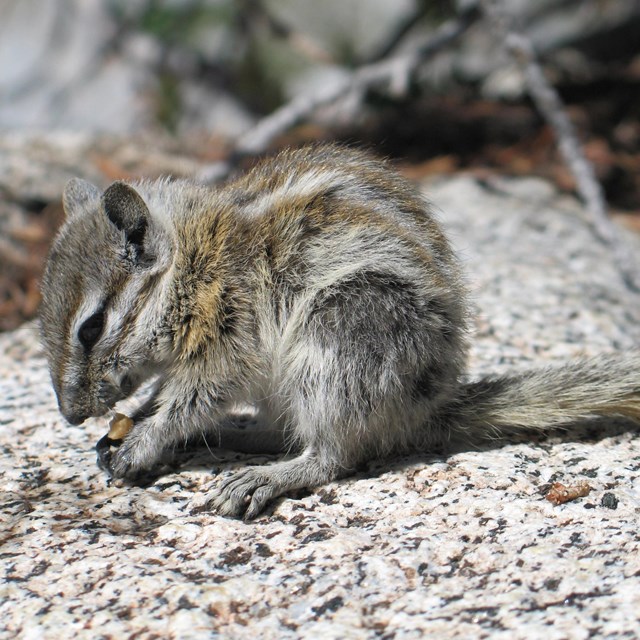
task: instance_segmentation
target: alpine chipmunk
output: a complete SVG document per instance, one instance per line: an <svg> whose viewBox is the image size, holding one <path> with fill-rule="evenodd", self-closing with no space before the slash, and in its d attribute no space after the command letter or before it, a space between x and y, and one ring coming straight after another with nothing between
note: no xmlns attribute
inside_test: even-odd
<svg viewBox="0 0 640 640"><path fill-rule="evenodd" d="M72 425L105 414L151 377L157 380L151 397L133 416L133 427L105 464L113 478L133 481L181 442L210 435L224 446L227 434L237 445L239 433L226 433L220 426L232 407L250 402L272 421L267 430L246 429L242 450L281 450L295 455L270 465L248 468L217 484L206 505L226 516L254 518L271 499L293 489L316 486L351 473L360 463L401 453L427 451L449 439L478 440L524 429L546 429L596 416L622 415L640 421L639 353L602 357L516 375L464 382L468 307L456 257L425 200L411 183L368 154L328 145L281 152L229 184L213 190L184 181L115 182L103 192L78 178L67 183L63 198L66 220L53 243L42 285L41 328L61 413Z"/></svg>

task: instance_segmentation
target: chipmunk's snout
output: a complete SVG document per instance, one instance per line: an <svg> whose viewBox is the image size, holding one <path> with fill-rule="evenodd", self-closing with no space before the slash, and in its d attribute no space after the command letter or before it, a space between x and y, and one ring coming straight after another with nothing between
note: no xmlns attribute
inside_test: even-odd
<svg viewBox="0 0 640 640"><path fill-rule="evenodd" d="M79 390L75 389L69 389L64 393L58 394L58 403L59 409L66 421L73 425L79 425L89 418L104 415L109 409L101 403L99 404L90 401L90 396L86 389Z"/></svg>
<svg viewBox="0 0 640 640"><path fill-rule="evenodd" d="M78 425L84 422L89 416L89 412L73 403L68 402L62 397L58 395L58 406L61 413L67 422L73 425Z"/></svg>
<svg viewBox="0 0 640 640"><path fill-rule="evenodd" d="M61 410L61 411L67 422L68 422L72 425L76 426L82 424L89 416L83 413L65 412Z"/></svg>

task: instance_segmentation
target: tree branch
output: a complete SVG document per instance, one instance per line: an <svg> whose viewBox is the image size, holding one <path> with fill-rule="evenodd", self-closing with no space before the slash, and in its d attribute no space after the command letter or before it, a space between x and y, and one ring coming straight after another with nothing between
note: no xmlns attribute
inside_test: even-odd
<svg viewBox="0 0 640 640"><path fill-rule="evenodd" d="M320 88L312 93L299 95L269 115L260 120L256 125L240 136L233 146L232 153L228 161L205 166L199 174L199 179L204 182L215 182L225 178L241 158L263 153L274 138L312 116L319 108L336 103L345 98L357 94L364 95L367 90L374 87L386 87L391 92L397 95L407 90L410 79L420 64L459 37L478 19L479 13L476 7L471 7L456 18L445 22L436 31L431 38L415 47L412 51L377 62L361 66L346 77L331 84Z"/></svg>
<svg viewBox="0 0 640 640"><path fill-rule="evenodd" d="M548 82L538 61L531 40L515 29L508 15L504 12L502 0L480 0L480 5L485 15L501 38L507 51L522 71L528 92L537 108L554 131L560 152L574 177L578 194L583 201L590 217L592 228L601 242L609 247L612 252L627 286L635 291L640 292L640 268L631 247L621 236L619 230L607 214L607 206L603 191L590 164L584 154L560 96L552 85Z"/></svg>

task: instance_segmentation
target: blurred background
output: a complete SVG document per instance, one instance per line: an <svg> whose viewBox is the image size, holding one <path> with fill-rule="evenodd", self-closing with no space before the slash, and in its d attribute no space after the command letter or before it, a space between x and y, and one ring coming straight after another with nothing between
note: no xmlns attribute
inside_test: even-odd
<svg viewBox="0 0 640 640"><path fill-rule="evenodd" d="M211 164L233 156L237 140L281 106L348 81L356 71L417 50L473 2L434 0L55 0L0 0L0 330L7 330L34 316L38 302L38 278L51 236L61 219L60 195L65 181L76 174L104 186L114 179L165 174L194 177ZM329 139L365 146L394 159L410 178L469 170L482 178L493 173L543 176L568 193L575 188L573 176L557 153L553 131L533 106L522 73L489 20L480 15L461 33L395 83L368 86L365 90L351 91L278 132L264 150ZM627 225L639 228L640 192L640 0L508 0L505 4L511 23L532 41L545 75L561 95L614 214Z"/></svg>

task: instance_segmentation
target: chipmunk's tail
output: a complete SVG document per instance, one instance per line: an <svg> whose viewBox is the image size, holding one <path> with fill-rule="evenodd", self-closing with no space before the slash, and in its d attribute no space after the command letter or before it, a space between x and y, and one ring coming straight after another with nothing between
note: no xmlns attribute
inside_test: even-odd
<svg viewBox="0 0 640 640"><path fill-rule="evenodd" d="M447 419L456 434L468 440L484 439L512 434L522 430L546 430L591 418L607 416L623 416L640 422L640 351L626 354L610 355L570 362L561 366L537 369L519 374L485 378L478 381L462 385L459 396L449 407Z"/></svg>

